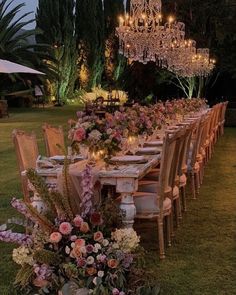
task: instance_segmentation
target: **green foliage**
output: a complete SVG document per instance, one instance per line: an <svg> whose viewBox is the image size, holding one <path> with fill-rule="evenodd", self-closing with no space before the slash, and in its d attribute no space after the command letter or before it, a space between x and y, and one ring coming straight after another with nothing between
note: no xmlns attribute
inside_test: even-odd
<svg viewBox="0 0 236 295"><path fill-rule="evenodd" d="M217 70L222 74L229 73L235 80L236 76L236 37L235 33L236 19L236 6L234 0L220 0L216 1L208 0L198 0L190 1L178 0L173 2L172 0L166 0L163 4L164 12L165 14L169 13L175 14L178 18L178 20L183 21L186 25L187 37L188 37L197 41L198 47L208 47L211 49L211 53L216 57L217 63Z"/></svg>
<svg viewBox="0 0 236 295"><path fill-rule="evenodd" d="M50 67L43 64L42 61L47 56L46 52L48 48L46 44L34 44L33 40L36 33L39 33L35 30L26 30L25 26L33 22L33 18L27 21L24 19L32 13L26 13L20 16L20 11L26 5L22 3L15 5L15 1L5 0L0 1L0 58L8 60L34 68L50 75L51 71ZM3 74L0 81L4 81L1 86L1 90L9 92L22 90L32 92L31 88L28 84L25 77L21 74L7 75ZM37 76L33 79L40 80L44 80L45 76Z"/></svg>
<svg viewBox="0 0 236 295"><path fill-rule="evenodd" d="M36 40L40 43L45 43L51 45L48 54L54 62L53 65L57 73L57 76L54 80L54 94L57 98L57 99L65 101L67 97L73 93L75 85L77 66L78 53L77 48L77 31L75 25L75 12L74 14L75 5L73 0L53 0L49 1L45 0L39 0L39 3L36 16L37 28L41 30L42 34L37 35Z"/></svg>
<svg viewBox="0 0 236 295"><path fill-rule="evenodd" d="M38 175L34 169L29 169L27 172L27 177L36 190L38 194L39 194L43 201L46 205L49 211L50 210L56 217L56 209L50 197L49 198L50 193L49 192L46 184L43 178Z"/></svg>
<svg viewBox="0 0 236 295"><path fill-rule="evenodd" d="M77 0L76 3L76 27L78 31L78 40L80 53L79 60L80 81L80 85L87 89L91 89L97 85L101 84L101 80L104 66L104 22L103 7L102 0Z"/></svg>
<svg viewBox="0 0 236 295"><path fill-rule="evenodd" d="M160 286L158 285L156 286L151 287L147 286L144 286L137 289L137 295L159 295L161 290L160 291Z"/></svg>
<svg viewBox="0 0 236 295"><path fill-rule="evenodd" d="M33 278L34 274L33 267L31 265L25 264L24 264L18 272L16 276L14 284L23 287L25 287L32 278Z"/></svg>
<svg viewBox="0 0 236 295"><path fill-rule="evenodd" d="M52 265L56 266L60 264L61 260L59 255L58 255L54 252L48 250L42 249L40 250L36 250L33 255L34 259L39 263L43 264Z"/></svg>
<svg viewBox="0 0 236 295"><path fill-rule="evenodd" d="M126 59L122 56L118 54L119 44L118 38L116 35L116 28L119 24L118 20L118 16L124 14L124 4L123 0L104 0L104 8L105 30L105 66L104 71L105 69L105 77L106 81L110 84L114 84L119 78L121 76L126 64Z"/></svg>

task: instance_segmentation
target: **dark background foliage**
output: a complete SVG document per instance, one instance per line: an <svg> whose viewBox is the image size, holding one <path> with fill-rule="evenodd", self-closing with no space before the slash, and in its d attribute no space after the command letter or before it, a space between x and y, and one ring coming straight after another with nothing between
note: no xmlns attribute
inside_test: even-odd
<svg viewBox="0 0 236 295"><path fill-rule="evenodd" d="M163 98L180 97L184 95L183 91L171 83L172 76L166 71L159 69L153 62L145 65L136 62L129 65L126 59L118 54L118 38L115 32L118 22L118 16L123 14L125 10L123 0L40 0L36 15L37 31L14 34L20 29L24 28L24 24L14 24L15 28L11 28L10 22L0 14L0 22L2 29L0 36L1 45L0 50L0 58L6 58L26 65L30 65L45 72L48 78L45 84L47 92L61 100L73 97L74 91L80 89L89 90L94 87L100 85L107 89L118 88L128 91L131 100L143 100L148 96L153 96L153 100ZM233 100L236 96L236 0L164 0L162 6L164 16L173 15L179 20L186 24L186 38L196 39L198 47L209 47L212 55L217 61L217 65L212 75L207 80L204 95L211 100L227 97ZM25 37L36 35L36 44L31 44L32 40L25 44ZM0 5L7 5L11 0L0 0ZM7 36L10 28L12 34L8 40L3 36ZM17 11L22 7L18 7L14 12L17 16ZM127 11L131 2L127 1Z"/></svg>

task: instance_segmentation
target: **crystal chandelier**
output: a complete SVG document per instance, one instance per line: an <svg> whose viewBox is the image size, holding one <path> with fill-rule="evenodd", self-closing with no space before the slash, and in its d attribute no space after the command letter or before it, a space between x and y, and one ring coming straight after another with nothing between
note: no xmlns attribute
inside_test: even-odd
<svg viewBox="0 0 236 295"><path fill-rule="evenodd" d="M200 48L196 49L196 41L192 40L186 40L180 43L174 42L170 51L168 55L168 70L174 73L179 76L186 77L192 77L197 76L202 77L206 77L210 74L213 69L215 65L215 59L210 59L209 48Z"/></svg>
<svg viewBox="0 0 236 295"><path fill-rule="evenodd" d="M185 23L175 21L173 17L169 17L166 23L163 22L161 13L162 5L161 0L130 0L130 14L127 14L119 19L119 26L116 30L119 38L119 53L125 56L130 62L137 61L145 64L150 61L156 62L157 65L162 68L166 68L171 71L180 76L187 77L200 76L207 77L213 69L215 61L209 58L209 49L205 48L196 49L196 42L193 40L185 40Z"/></svg>
<svg viewBox="0 0 236 295"><path fill-rule="evenodd" d="M125 56L131 62L136 60L145 64L149 61L154 61L161 67L167 67L167 62L168 52L171 47L171 45L174 41L179 42L185 38L185 25L180 22L175 22L173 18L169 16L168 22L164 23L163 24L161 12L161 0L131 0L130 7L130 14L126 14L124 17L120 17L119 26L117 29L117 33L119 37L119 53Z"/></svg>

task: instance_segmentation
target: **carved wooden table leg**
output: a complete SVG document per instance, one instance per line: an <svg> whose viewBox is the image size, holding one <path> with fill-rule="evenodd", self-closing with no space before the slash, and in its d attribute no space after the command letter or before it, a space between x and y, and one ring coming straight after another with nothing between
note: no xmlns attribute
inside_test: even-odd
<svg viewBox="0 0 236 295"><path fill-rule="evenodd" d="M122 220L124 227L128 228L132 228L134 223L134 218L136 214L136 206L135 208L133 197L131 193L123 193L120 195L122 195L120 207L122 214Z"/></svg>

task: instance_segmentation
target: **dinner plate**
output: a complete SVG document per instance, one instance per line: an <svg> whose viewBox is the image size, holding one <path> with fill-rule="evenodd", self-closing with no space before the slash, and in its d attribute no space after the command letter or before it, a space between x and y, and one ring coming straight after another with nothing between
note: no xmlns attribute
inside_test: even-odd
<svg viewBox="0 0 236 295"><path fill-rule="evenodd" d="M152 155L159 154L160 152L160 150L155 147L145 147L143 148L139 148L136 154L141 155Z"/></svg>
<svg viewBox="0 0 236 295"><path fill-rule="evenodd" d="M159 146L163 145L163 140L157 140L155 141L150 141L145 143L144 145L148 147L152 147Z"/></svg>
<svg viewBox="0 0 236 295"><path fill-rule="evenodd" d="M144 156L128 155L124 156L119 156L113 157L108 161L112 164L140 164L147 163L148 161Z"/></svg>

